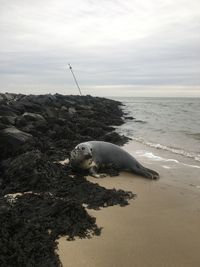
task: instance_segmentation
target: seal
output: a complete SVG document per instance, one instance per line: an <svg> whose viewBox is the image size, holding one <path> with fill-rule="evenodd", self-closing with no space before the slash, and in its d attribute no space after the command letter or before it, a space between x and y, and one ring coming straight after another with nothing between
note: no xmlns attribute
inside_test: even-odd
<svg viewBox="0 0 200 267"><path fill-rule="evenodd" d="M107 176L104 174L97 174L98 170L102 167L108 167L112 166L116 167L120 171L128 171L135 174L151 179L158 179L159 175L156 171L149 169L143 166L132 156L127 152L118 146L108 142L98 141L89 141L82 143L78 144L72 151L70 155L70 163L73 168L85 169L89 170L89 173L93 176L97 178Z"/></svg>

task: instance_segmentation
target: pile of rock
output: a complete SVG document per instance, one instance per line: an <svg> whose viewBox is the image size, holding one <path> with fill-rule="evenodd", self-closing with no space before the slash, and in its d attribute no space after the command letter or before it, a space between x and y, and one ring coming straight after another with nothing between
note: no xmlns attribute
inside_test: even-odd
<svg viewBox="0 0 200 267"><path fill-rule="evenodd" d="M65 96L57 94L55 95L30 95L0 94L0 146L2 152L0 156L1 160L18 154L32 150L34 147L45 153L49 156L57 159L61 157L66 157L75 144L79 142L95 139L100 140L112 141L119 144L123 144L127 139L120 136L113 132L111 125L119 125L123 123L122 117L122 112L119 108L119 102L114 101L103 98L96 98L89 96Z"/></svg>
<svg viewBox="0 0 200 267"><path fill-rule="evenodd" d="M83 174L74 173L69 166L63 166L53 162L68 158L69 153L76 144L89 140L100 140L109 141L121 145L128 141L126 137L118 135L114 130L113 126L122 124L123 120L119 102L103 98L97 98L89 96L39 95L5 94L0 94L0 217L0 252L0 266L60 266L59 258L55 252L56 246L56 239L61 235L67 235L71 240L76 236L85 237L95 234L100 234L100 230L95 223L95 219L88 214L84 206L96 209L117 204L123 206L128 204L128 200L134 197L132 193L121 190L107 189L86 180ZM15 198L11 195L18 193Z"/></svg>

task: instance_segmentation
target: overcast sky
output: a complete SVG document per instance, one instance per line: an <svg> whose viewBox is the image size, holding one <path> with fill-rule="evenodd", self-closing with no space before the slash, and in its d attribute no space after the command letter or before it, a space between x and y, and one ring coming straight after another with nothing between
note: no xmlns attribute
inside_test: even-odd
<svg viewBox="0 0 200 267"><path fill-rule="evenodd" d="M0 91L28 93L53 93L57 92L67 94L78 92L67 64L71 63L83 93L103 96L120 95L147 96L200 96L200 0L194 0L70 0L0 0Z"/></svg>

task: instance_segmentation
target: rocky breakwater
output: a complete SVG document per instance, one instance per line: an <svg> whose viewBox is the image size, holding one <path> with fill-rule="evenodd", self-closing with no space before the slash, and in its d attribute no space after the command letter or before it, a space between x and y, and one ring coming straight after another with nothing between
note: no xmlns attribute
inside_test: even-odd
<svg viewBox="0 0 200 267"><path fill-rule="evenodd" d="M124 144L127 140L126 136L121 136L116 133L113 126L123 124L123 114L120 108L121 103L113 100L88 96L40 95L33 95L11 94L0 94L0 226L0 266L61 266L56 250L56 239L65 234L70 239L77 237L90 237L95 234L100 234L101 230L96 224L95 219L88 214L85 207L96 209L118 204L124 206L128 204L128 200L134 197L134 194L122 190L108 189L87 181L83 174L73 172L70 167L55 163L68 157L71 150L78 143L89 140L100 140L109 141L119 145Z"/></svg>

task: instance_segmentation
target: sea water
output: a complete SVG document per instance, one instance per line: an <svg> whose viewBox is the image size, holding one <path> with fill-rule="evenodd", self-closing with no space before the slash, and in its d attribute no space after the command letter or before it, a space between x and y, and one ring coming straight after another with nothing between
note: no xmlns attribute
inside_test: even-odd
<svg viewBox="0 0 200 267"><path fill-rule="evenodd" d="M172 155L180 155L191 160L200 167L200 98L141 98L129 97L127 98L115 98L123 103L122 109L126 114L127 117L131 116L135 119L126 119L124 124L116 129L118 132L131 138L135 141L144 145L150 149L143 151L146 157L150 157L156 159L157 156L152 153L150 148L154 148L161 150L170 152L171 156L171 160L176 160ZM170 160L168 157L166 160Z"/></svg>

